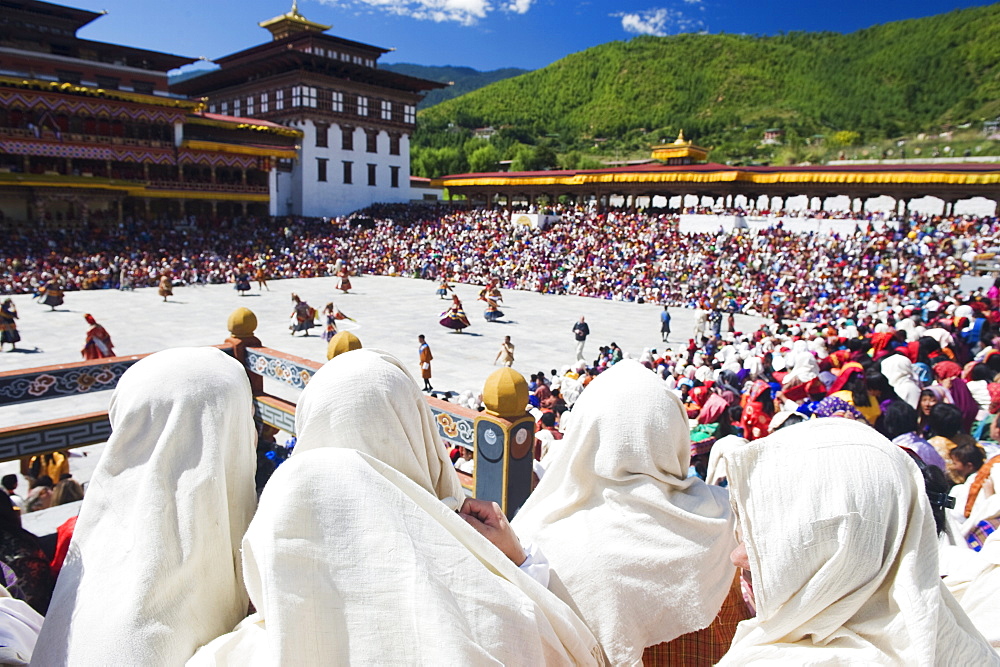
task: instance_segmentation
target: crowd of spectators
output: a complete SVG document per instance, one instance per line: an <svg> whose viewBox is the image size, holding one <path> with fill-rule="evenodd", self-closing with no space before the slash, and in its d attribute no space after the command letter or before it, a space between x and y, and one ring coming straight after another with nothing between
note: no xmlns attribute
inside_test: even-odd
<svg viewBox="0 0 1000 667"><path fill-rule="evenodd" d="M977 253L1000 244L1000 221L993 217L928 217L916 215L885 225L873 225L875 213L865 219L845 218L842 233L821 236L797 234L777 226L754 233L680 233L677 214L668 212L598 212L569 208L561 210L562 218L543 231L512 223L507 211L382 204L340 219L247 218L213 223L198 220L135 222L109 227L82 227L61 231L21 229L8 234L0 259L0 293L37 293L40 286L54 277L66 290L153 286L166 273L176 283L226 283L260 271L269 278L332 276L338 258L357 272L484 284L492 279L500 288L705 308L713 305L732 312L767 314L782 303L781 317L819 321L892 299L919 305L950 293Z"/></svg>

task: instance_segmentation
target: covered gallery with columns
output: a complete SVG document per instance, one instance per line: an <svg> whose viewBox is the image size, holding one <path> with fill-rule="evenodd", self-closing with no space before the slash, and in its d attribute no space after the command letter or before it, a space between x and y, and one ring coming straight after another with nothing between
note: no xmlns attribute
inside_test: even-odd
<svg viewBox="0 0 1000 667"><path fill-rule="evenodd" d="M809 204L803 208L818 211L826 210L827 199L847 196L849 205L838 210L865 211L867 202L884 196L893 199L897 213L907 212L914 200L932 196L943 202L943 214L952 215L958 202L981 197L996 205L1000 198L1000 163L969 163L870 164L807 166L735 166L703 162L708 152L679 136L676 142L653 148L651 163L603 169L453 174L433 180L434 185L447 188L450 195L462 195L475 205L515 207L529 207L561 201L604 208L681 208L693 205L720 208L742 207L764 211L785 209L789 199L804 196Z"/></svg>

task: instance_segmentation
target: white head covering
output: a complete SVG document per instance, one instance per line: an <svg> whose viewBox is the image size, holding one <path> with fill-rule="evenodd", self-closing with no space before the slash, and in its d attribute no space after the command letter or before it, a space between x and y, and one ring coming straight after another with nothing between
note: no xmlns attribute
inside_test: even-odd
<svg viewBox="0 0 1000 667"><path fill-rule="evenodd" d="M138 362L122 376L112 397L109 414L113 432L92 477L32 660L39 665L182 664L202 645L231 629L246 614L248 599L241 580L239 544L255 510L255 433L251 389L243 365L216 348L179 348L159 352Z"/></svg>
<svg viewBox="0 0 1000 667"><path fill-rule="evenodd" d="M817 360L811 352L807 351L800 351L793 353L793 367L783 380L783 384L788 387L817 378L819 377L820 369Z"/></svg>
<svg viewBox="0 0 1000 667"><path fill-rule="evenodd" d="M244 568L250 597L258 611L234 631L203 648L188 665L342 665L359 664L482 665L594 664L601 654L593 635L567 606L515 566L455 513L391 467L358 451L322 448L293 456L276 471L262 494L260 507L243 541Z"/></svg>
<svg viewBox="0 0 1000 667"><path fill-rule="evenodd" d="M464 498L464 491L451 463L425 398L401 362L387 353L369 349L360 349L336 356L317 371L301 395L296 411L297 453L323 447L347 448L360 451L380 460L402 473L440 499L448 497Z"/></svg>
<svg viewBox="0 0 1000 667"><path fill-rule="evenodd" d="M923 335L931 337L939 343L941 347L950 347L954 345L954 339L951 333L944 329L939 327L937 327L928 329L923 332Z"/></svg>
<svg viewBox="0 0 1000 667"><path fill-rule="evenodd" d="M919 470L904 452L868 426L850 420L822 419L792 426L729 453L729 486L745 541L756 596L757 618L739 624L731 649L719 664L740 665L756 662L799 664L839 664L974 665L996 664L997 657L941 583L938 572L938 546L935 527Z"/></svg>
<svg viewBox="0 0 1000 667"><path fill-rule="evenodd" d="M881 361L880 369L898 396L912 407L916 409L919 403L921 390L915 379L912 362L906 357L901 354L893 354L886 357Z"/></svg>
<svg viewBox="0 0 1000 667"><path fill-rule="evenodd" d="M727 491L688 477L690 442L686 414L678 399L649 371L635 362L621 362L589 384L574 409L574 420L543 479L512 522L518 536L541 546L552 567L551 589L578 610L598 638L612 664L635 664L645 648L708 626L715 619L732 583L734 571L728 557L735 544Z"/></svg>

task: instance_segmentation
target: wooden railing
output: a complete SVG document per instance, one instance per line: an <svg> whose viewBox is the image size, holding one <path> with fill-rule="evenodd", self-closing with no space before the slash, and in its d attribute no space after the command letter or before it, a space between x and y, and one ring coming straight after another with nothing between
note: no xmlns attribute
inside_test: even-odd
<svg viewBox="0 0 1000 667"><path fill-rule="evenodd" d="M448 444L473 450L475 459L475 475L458 474L464 486L476 496L498 502L511 517L530 493L534 422L524 411L527 400L527 384L515 370L504 368L494 372L487 380L483 395L488 411L480 413L433 397L426 398L440 436ZM264 392L264 378L282 383L296 390L302 390L323 364L264 346L253 334L256 327L256 317L249 309L239 308L229 318L230 337L217 347L240 361L246 367L254 397L256 417L264 423L295 435L295 403ZM114 389L124 372L147 354L142 354L32 368L0 373L0 407L54 398L78 396ZM0 428L0 461L17 460L48 452L59 451L105 442L111 434L108 412L103 411ZM337 341L331 341L328 356L334 356Z"/></svg>

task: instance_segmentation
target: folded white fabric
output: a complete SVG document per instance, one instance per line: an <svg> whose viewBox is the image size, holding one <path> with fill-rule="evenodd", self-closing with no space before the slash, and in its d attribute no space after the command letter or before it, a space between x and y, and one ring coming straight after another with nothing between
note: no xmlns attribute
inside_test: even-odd
<svg viewBox="0 0 1000 667"><path fill-rule="evenodd" d="M595 664L601 655L595 639L580 619L564 604L519 569L456 514L416 484L382 462L353 450L324 448L295 455L278 469L263 492L258 510L244 540L244 569L250 597L258 611L232 632L205 647L190 661L191 665L466 665L501 665Z"/></svg>
<svg viewBox="0 0 1000 667"><path fill-rule="evenodd" d="M938 572L938 541L921 473L907 455L870 427L851 420L820 419L792 426L728 453L728 480L750 563L757 609L757 618L740 623L731 648L720 664L735 665L769 662L808 664L992 665L1000 661L941 582Z"/></svg>
<svg viewBox="0 0 1000 667"><path fill-rule="evenodd" d="M31 658L44 618L25 602L11 597L6 588L0 585L0 665L27 665Z"/></svg>
<svg viewBox="0 0 1000 667"><path fill-rule="evenodd" d="M978 554L970 550L966 550L980 561L974 567L976 571L969 581L960 600L960 604L977 628L997 651L1000 652L1000 532L994 532L986 541L982 549ZM956 577L961 578L961 573L957 573Z"/></svg>
<svg viewBox="0 0 1000 667"><path fill-rule="evenodd" d="M370 349L358 349L338 356L327 362L312 378L302 394L296 410L297 442L294 455L322 447L347 448L363 452L391 466L439 498L465 498L464 491L452 465L427 402L412 377L398 359L386 353Z"/></svg>
<svg viewBox="0 0 1000 667"><path fill-rule="evenodd" d="M111 399L110 418L113 432L91 479L31 664L41 665L181 665L202 645L230 630L246 613L248 600L240 572L239 545L255 510L255 433L251 389L242 364L215 348L180 348L159 352L138 362L123 375Z"/></svg>
<svg viewBox="0 0 1000 667"><path fill-rule="evenodd" d="M656 375L635 361L622 361L598 377L583 392L574 409L574 419L537 488L511 523L520 539L541 545L551 565L550 588L580 612L599 640L611 664L638 665L644 649L708 626L716 618L736 573L728 555L736 547L728 491L689 477L690 443L686 414L681 404Z"/></svg>

